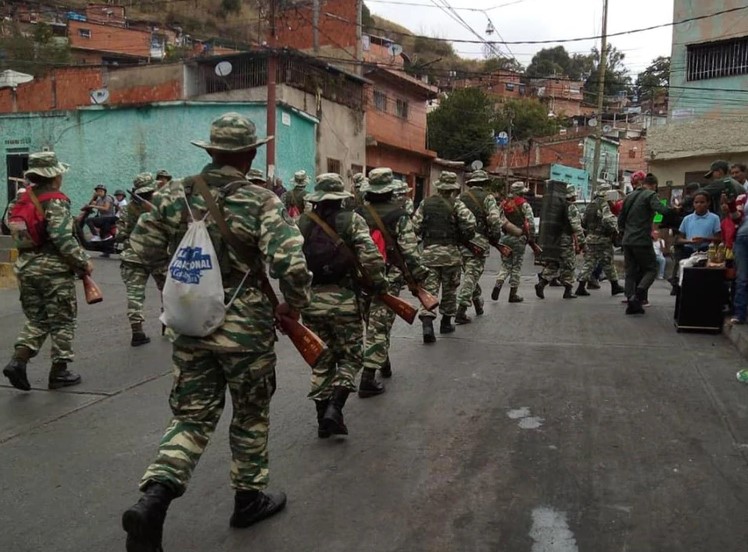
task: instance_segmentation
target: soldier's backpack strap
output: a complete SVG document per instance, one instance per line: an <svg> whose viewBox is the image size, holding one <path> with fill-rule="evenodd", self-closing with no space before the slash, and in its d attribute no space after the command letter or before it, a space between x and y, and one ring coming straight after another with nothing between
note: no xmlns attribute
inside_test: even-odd
<svg viewBox="0 0 748 552"><path fill-rule="evenodd" d="M466 193L481 211L485 217L486 215L485 205L481 204L478 199L473 193L470 189L466 189Z"/></svg>
<svg viewBox="0 0 748 552"><path fill-rule="evenodd" d="M411 287L416 285L415 280L403 256L398 243L389 231L386 225L377 211L370 205L370 204L366 204L362 207L367 210L371 217L382 234L388 247L388 251L392 251L394 258L394 265L402 271L407 284Z"/></svg>
<svg viewBox="0 0 748 552"><path fill-rule="evenodd" d="M369 283L368 275L354 251L340 236L331 226L316 213L312 211L306 213L310 220L320 227L336 246L340 248L348 258L360 278L366 281L367 287Z"/></svg>

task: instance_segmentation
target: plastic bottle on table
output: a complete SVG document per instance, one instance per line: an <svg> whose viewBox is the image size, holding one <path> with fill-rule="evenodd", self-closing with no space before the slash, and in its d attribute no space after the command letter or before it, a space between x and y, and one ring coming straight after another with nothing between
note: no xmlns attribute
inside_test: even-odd
<svg viewBox="0 0 748 552"><path fill-rule="evenodd" d="M711 243L708 248L708 262L712 263L716 262L717 250L715 243Z"/></svg>
<svg viewBox="0 0 748 552"><path fill-rule="evenodd" d="M717 248L717 257L716 262L720 263L724 263L726 259L726 248L724 243L720 243L718 247Z"/></svg>

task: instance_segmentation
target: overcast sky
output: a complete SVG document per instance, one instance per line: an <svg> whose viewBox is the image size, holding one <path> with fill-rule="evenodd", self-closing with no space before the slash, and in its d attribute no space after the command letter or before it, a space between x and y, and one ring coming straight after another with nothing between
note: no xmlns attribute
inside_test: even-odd
<svg viewBox="0 0 748 552"><path fill-rule="evenodd" d="M504 41L563 39L599 35L601 31L603 0L447 0L464 20L483 37L490 38L485 32L490 18ZM387 18L408 28L414 33L445 38L478 39L434 5L434 0L364 0L372 13ZM673 18L673 0L609 0L608 33L619 32L671 22ZM625 62L633 77L647 67L652 60L660 55L669 56L671 52L672 27L611 38L611 44L626 54ZM540 45L520 44L500 47L507 56L511 52L524 66L528 65L534 53L541 49L563 44L569 52L588 53L591 47L600 44L599 40ZM455 50L463 57L479 58L483 57L481 44L454 43ZM460 10L461 6L485 10L486 13ZM495 40L502 40L494 33ZM416 6L407 4L426 4Z"/></svg>

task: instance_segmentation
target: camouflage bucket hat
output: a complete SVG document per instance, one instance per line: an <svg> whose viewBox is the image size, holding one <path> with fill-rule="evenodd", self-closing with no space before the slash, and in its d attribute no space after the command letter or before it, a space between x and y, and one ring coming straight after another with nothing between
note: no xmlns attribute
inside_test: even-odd
<svg viewBox="0 0 748 552"><path fill-rule="evenodd" d="M510 193L515 195L522 194L528 191L523 181L518 181L513 183L512 183L510 187Z"/></svg>
<svg viewBox="0 0 748 552"><path fill-rule="evenodd" d="M389 168L380 167L374 169L369 173L368 182L364 182L359 190L363 193L380 194L384 194L397 191L398 186L395 182L394 176L392 170Z"/></svg>
<svg viewBox="0 0 748 552"><path fill-rule="evenodd" d="M394 194L403 195L410 193L412 190L405 181L396 179L393 181L397 187Z"/></svg>
<svg viewBox="0 0 748 552"><path fill-rule="evenodd" d="M609 184L603 184L599 185L595 193L596 196L600 197L604 197L612 188Z"/></svg>
<svg viewBox="0 0 748 552"><path fill-rule="evenodd" d="M254 183L257 182L264 184L268 183L264 173L258 169L250 169L246 175L246 179L250 182Z"/></svg>
<svg viewBox="0 0 748 552"><path fill-rule="evenodd" d="M39 152L30 154L28 160L28 170L24 171L24 176L31 174L36 174L43 177L52 178L65 173L69 171L69 165L58 161L56 154L53 152Z"/></svg>
<svg viewBox="0 0 748 552"><path fill-rule="evenodd" d="M156 184L153 175L149 172L144 172L137 175L133 181L134 191L138 194L145 194L156 191Z"/></svg>
<svg viewBox="0 0 748 552"><path fill-rule="evenodd" d="M458 181L457 176L455 173L447 171L443 171L440 176L436 184L436 190L460 190L460 185Z"/></svg>
<svg viewBox="0 0 748 552"><path fill-rule="evenodd" d="M309 183L310 179L305 170L301 170L294 173L293 179L293 183L294 187L306 187ZM332 174L331 172L327 174Z"/></svg>
<svg viewBox="0 0 748 552"><path fill-rule="evenodd" d="M259 140L256 134L256 126L250 119L236 112L229 112L212 121L210 133L210 142L198 140L190 142L196 146L209 151L236 152L242 152L255 149L273 139L273 135Z"/></svg>
<svg viewBox="0 0 748 552"><path fill-rule="evenodd" d="M471 185L475 185L491 181L487 172L483 170L475 170L471 175L469 179L465 184Z"/></svg>
<svg viewBox="0 0 748 552"><path fill-rule="evenodd" d="M361 187L363 183L367 180L364 174L362 173L357 173L353 175L352 179L353 183L353 187L357 189Z"/></svg>
<svg viewBox="0 0 748 552"><path fill-rule="evenodd" d="M575 186L571 184L568 184L566 188L566 198L569 199L577 196L578 194L577 190Z"/></svg>
<svg viewBox="0 0 748 552"><path fill-rule="evenodd" d="M317 176L315 188L314 192L307 195L305 199L311 203L327 200L344 200L353 196L344 189L344 184L341 176L335 173L325 173Z"/></svg>

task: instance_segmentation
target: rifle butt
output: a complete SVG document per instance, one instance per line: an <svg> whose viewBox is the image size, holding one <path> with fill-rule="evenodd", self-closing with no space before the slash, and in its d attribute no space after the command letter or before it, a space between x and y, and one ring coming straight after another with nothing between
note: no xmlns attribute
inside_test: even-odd
<svg viewBox="0 0 748 552"><path fill-rule="evenodd" d="M81 278L84 287L85 299L87 304L93 304L98 303L103 301L103 296L100 288L92 278L89 274L84 274Z"/></svg>
<svg viewBox="0 0 748 552"><path fill-rule="evenodd" d="M417 291L417 296L422 306L428 311L432 311L439 306L439 300L433 295L424 289L419 287Z"/></svg>
<svg viewBox="0 0 748 552"><path fill-rule="evenodd" d="M523 229L508 221L506 221L502 226L502 230L506 233L513 236L518 237L522 236L524 233Z"/></svg>
<svg viewBox="0 0 748 552"><path fill-rule="evenodd" d="M537 243L533 242L529 244L532 250L536 256L539 256L543 254L543 250Z"/></svg>
<svg viewBox="0 0 748 552"><path fill-rule="evenodd" d="M328 346L311 330L299 322L286 316L280 316L280 323L283 330L287 335L306 363L311 367L315 366Z"/></svg>
<svg viewBox="0 0 748 552"><path fill-rule="evenodd" d="M385 293L378 296L379 300L395 313L398 316L404 320L409 324L413 324L417 315L417 309L405 300L393 295Z"/></svg>

